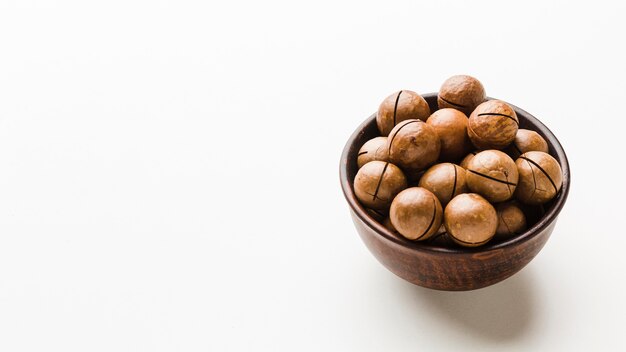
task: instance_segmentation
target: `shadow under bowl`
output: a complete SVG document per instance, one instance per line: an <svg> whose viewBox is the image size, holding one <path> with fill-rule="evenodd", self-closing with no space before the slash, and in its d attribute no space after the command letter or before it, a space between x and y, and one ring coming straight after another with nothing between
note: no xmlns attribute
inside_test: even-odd
<svg viewBox="0 0 626 352"><path fill-rule="evenodd" d="M444 248L411 241L395 235L374 219L358 201L353 190L353 181L358 169L356 161L359 149L366 141L379 135L374 115L370 116L352 135L347 142L342 154L340 164L340 178L342 190L349 205L352 218L358 233L370 252L389 270L400 277L414 284L432 289L452 291L472 290L495 284L513 275L529 263L543 247L549 238L557 221L557 217L564 205L570 188L570 171L566 155L560 143L551 131L536 118L527 112L515 106L511 105L515 110L519 120L519 127L536 131L546 140L549 146L549 152L560 164L563 174L562 187L556 197L545 206L545 213L526 231L507 240L497 243L489 243L483 246L474 248ZM423 95L433 112L437 110L437 92Z"/></svg>

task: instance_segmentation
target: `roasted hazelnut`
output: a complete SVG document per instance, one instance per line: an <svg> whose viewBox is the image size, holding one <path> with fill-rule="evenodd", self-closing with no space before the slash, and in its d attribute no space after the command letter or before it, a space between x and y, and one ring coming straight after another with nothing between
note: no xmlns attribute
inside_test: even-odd
<svg viewBox="0 0 626 352"><path fill-rule="evenodd" d="M469 165L469 163L474 157L478 152L479 151L472 151L464 157L464 158L459 165L465 169L467 169Z"/></svg>
<svg viewBox="0 0 626 352"><path fill-rule="evenodd" d="M495 207L498 219L498 223L495 238L505 239L522 232L526 229L526 216L520 207L513 201L508 202L497 204Z"/></svg>
<svg viewBox="0 0 626 352"><path fill-rule="evenodd" d="M421 120L412 119L403 121L394 127L390 134L388 139L389 161L406 170L419 171L431 165L437 161L440 151L440 140L434 128Z"/></svg>
<svg viewBox="0 0 626 352"><path fill-rule="evenodd" d="M490 100L479 105L471 114L468 121L468 134L471 141L477 149L502 149L508 146L515 138L518 128L518 118L513 108L504 102L499 100Z"/></svg>
<svg viewBox="0 0 626 352"><path fill-rule="evenodd" d="M506 154L497 150L488 150L477 153L469 163L466 176L466 181L470 190L481 195L491 202L501 202L510 199L513 195L518 182L518 169L514 161Z"/></svg>
<svg viewBox="0 0 626 352"><path fill-rule="evenodd" d="M396 195L401 191L407 187L407 182L402 170L393 164L388 162L376 161L371 161L359 169L354 180L354 189L356 196L361 203L366 207L378 210L383 210L387 209Z"/></svg>
<svg viewBox="0 0 626 352"><path fill-rule="evenodd" d="M547 143L543 137L536 132L531 130L523 129L518 129L517 133L513 142L510 147L509 155L513 155L514 159L518 158L522 154L531 151L541 151L547 153L549 149Z"/></svg>
<svg viewBox="0 0 626 352"><path fill-rule="evenodd" d="M486 96L483 85L476 78L465 75L457 75L451 77L444 82L439 91L438 98L438 105L439 109L448 108L453 108L462 111L464 114L468 115L480 104L485 100Z"/></svg>
<svg viewBox="0 0 626 352"><path fill-rule="evenodd" d="M357 160L357 164L359 168L371 161L377 160L380 161L387 161L388 156L387 141L387 137L375 137L364 144L361 148L358 153Z"/></svg>
<svg viewBox="0 0 626 352"><path fill-rule="evenodd" d="M448 234L457 243L463 246L470 247L479 246L489 241L495 234L498 222L496 211L490 203L478 194L472 193L466 193L459 195L452 199L445 209L444 214L444 224Z"/></svg>
<svg viewBox="0 0 626 352"><path fill-rule="evenodd" d="M394 199L391 205L390 212L390 216L391 222L396 230L404 237L411 240L424 240L429 238L436 233L440 227L442 220L442 208L440 203L435 195L426 189L419 187L411 187L399 193Z"/></svg>
<svg viewBox="0 0 626 352"><path fill-rule="evenodd" d="M532 205L536 205L545 203L554 198L562 186L562 171L559 162L550 155L544 152L536 151L531 151L521 155L516 161L517 168L519 172L519 183L515 194L517 199L524 203Z"/></svg>
<svg viewBox="0 0 626 352"><path fill-rule="evenodd" d="M433 127L439 136L441 143L440 160L445 161L457 161L472 149L472 145L467 134L467 126L468 120L467 116L457 109L445 108L434 112L428 119L427 123Z"/></svg>
<svg viewBox="0 0 626 352"><path fill-rule="evenodd" d="M415 92L408 90L402 90L388 96L380 105L377 113L376 120L378 128L382 136L387 136L396 125L402 121L410 119L419 119L425 121L430 114L430 109L425 99Z"/></svg>
<svg viewBox="0 0 626 352"><path fill-rule="evenodd" d="M459 166L451 163L441 163L433 166L428 169L421 178L419 182L419 187L422 187L432 192L438 199L443 207L453 198L458 194L465 193L468 191L466 184L466 171Z"/></svg>

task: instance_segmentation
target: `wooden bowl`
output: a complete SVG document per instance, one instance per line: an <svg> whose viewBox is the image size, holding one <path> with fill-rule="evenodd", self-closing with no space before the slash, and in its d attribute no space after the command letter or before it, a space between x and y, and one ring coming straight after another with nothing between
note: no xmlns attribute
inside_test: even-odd
<svg viewBox="0 0 626 352"><path fill-rule="evenodd" d="M519 271L533 259L546 243L552 232L557 221L557 217L564 205L568 195L570 184L570 171L566 155L560 143L550 130L537 119L527 112L513 106L519 119L520 128L532 129L543 136L549 145L549 153L559 161L563 172L562 188L555 198L544 206L544 213L536 218L534 224L523 233L502 242L491 243L475 248L446 248L407 240L392 233L368 214L365 209L358 201L354 194L353 181L358 169L356 161L358 150L368 140L379 135L375 120L375 114L369 117L352 135L347 142L341 157L340 168L340 179L343 192L350 208L352 218L358 233L369 250L385 267L398 276L414 284L432 289L454 291L478 289L500 282ZM437 110L437 93L423 94L433 112Z"/></svg>

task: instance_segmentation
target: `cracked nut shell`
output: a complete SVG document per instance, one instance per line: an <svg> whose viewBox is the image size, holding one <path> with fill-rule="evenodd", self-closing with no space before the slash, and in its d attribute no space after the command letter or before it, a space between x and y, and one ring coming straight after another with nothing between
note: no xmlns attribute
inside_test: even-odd
<svg viewBox="0 0 626 352"><path fill-rule="evenodd" d="M513 142L517 133L519 120L513 108L504 102L499 100L490 100L479 105L471 114L468 121L468 134L471 141L475 147L482 150L489 149L503 149Z"/></svg>
<svg viewBox="0 0 626 352"><path fill-rule="evenodd" d="M420 187L411 187L399 193L394 199L391 205L390 214L391 222L393 226L401 235L410 240L425 240L436 234L441 225L443 213L441 204L437 198L432 192Z"/></svg>
<svg viewBox="0 0 626 352"><path fill-rule="evenodd" d="M389 206L396 195L401 191L407 187L407 181L401 169L394 165L388 162L376 161L371 161L359 169L354 180L354 189L357 199L366 207L378 210L386 210Z"/></svg>
<svg viewBox="0 0 626 352"><path fill-rule="evenodd" d="M518 168L513 160L506 154L497 150L487 150L476 154L469 163L466 176L466 181L470 190L481 195L491 202L495 203L505 201L512 198L518 182Z"/></svg>
<svg viewBox="0 0 626 352"><path fill-rule="evenodd" d="M449 78L444 82L440 88L437 101L439 109L448 108L453 108L463 112L464 114L468 115L480 104L485 100L486 94L483 85L476 78L466 75L457 75Z"/></svg>
<svg viewBox="0 0 626 352"><path fill-rule="evenodd" d="M467 116L457 109L445 108L434 112L426 122L434 128L440 139L441 143L440 160L445 161L457 161L469 152L473 147L467 134L467 126L468 120Z"/></svg>
<svg viewBox="0 0 626 352"><path fill-rule="evenodd" d="M430 109L428 104L424 98L417 93L409 90L401 90L390 95L380 104L376 118L376 122L379 130L382 136L387 136L396 125L402 121L410 119L419 119L425 121L430 114Z"/></svg>
<svg viewBox="0 0 626 352"><path fill-rule="evenodd" d="M432 192L438 199L443 207L453 198L457 195L468 191L466 184L466 171L459 166L451 163L441 163L433 166L428 169L421 178L419 182L419 187L422 187Z"/></svg>
<svg viewBox="0 0 626 352"><path fill-rule="evenodd" d="M527 223L525 214L516 202L513 201L497 204L495 208L497 213L498 221L498 225L496 231L496 238L505 239L522 232L526 229Z"/></svg>
<svg viewBox="0 0 626 352"><path fill-rule="evenodd" d="M389 161L408 171L419 171L433 164L438 160L440 152L440 140L434 128L421 120L412 119L401 122L392 130L388 138Z"/></svg>
<svg viewBox="0 0 626 352"><path fill-rule="evenodd" d="M487 243L495 234L498 222L496 211L492 205L485 199L479 195L474 193L467 193L459 195L452 199L445 209L444 214L444 224L448 234L452 240L462 246L469 247L475 247Z"/></svg>
<svg viewBox="0 0 626 352"><path fill-rule="evenodd" d="M526 204L533 205L543 204L555 197L562 185L562 171L560 165L557 160L547 153L538 151L532 151L523 154L515 161L519 174L519 182L515 194L517 199Z"/></svg>
<svg viewBox="0 0 626 352"><path fill-rule="evenodd" d="M357 164L359 168L371 161L377 160L380 161L387 161L388 156L387 141L387 137L376 137L366 142L360 149L357 155Z"/></svg>

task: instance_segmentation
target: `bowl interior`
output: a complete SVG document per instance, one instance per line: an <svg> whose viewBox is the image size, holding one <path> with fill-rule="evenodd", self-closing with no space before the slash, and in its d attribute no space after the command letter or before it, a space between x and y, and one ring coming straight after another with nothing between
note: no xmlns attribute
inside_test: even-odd
<svg viewBox="0 0 626 352"><path fill-rule="evenodd" d="M388 230L368 214L366 210L357 200L353 189L353 181L358 169L356 161L359 149L366 141L379 135L375 119L375 114L371 116L355 131L346 144L341 158L340 175L343 192L353 212L371 228L381 236L404 246L420 250L451 253L458 252L479 252L492 250L507 246L511 246L528 239L548 226L557 217L565 202L569 191L570 181L569 166L566 155L560 143L551 131L536 118L522 109L510 104L514 108L519 119L519 127L536 131L546 140L549 146L549 152L560 164L563 174L563 181L561 189L555 198L541 207L530 207L525 210L527 214L529 227L525 232L503 241L492 241L483 246L473 248L457 247L452 248L411 241L395 235ZM437 92L423 95L433 112L437 110Z"/></svg>

